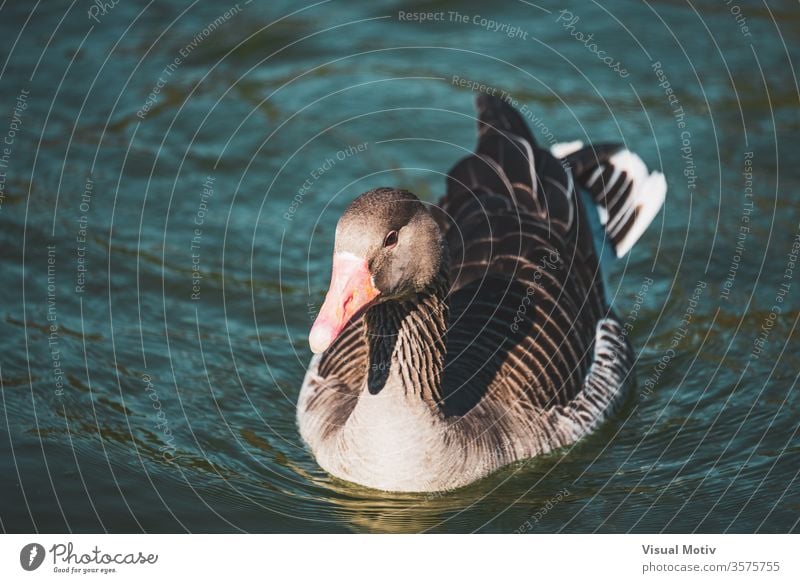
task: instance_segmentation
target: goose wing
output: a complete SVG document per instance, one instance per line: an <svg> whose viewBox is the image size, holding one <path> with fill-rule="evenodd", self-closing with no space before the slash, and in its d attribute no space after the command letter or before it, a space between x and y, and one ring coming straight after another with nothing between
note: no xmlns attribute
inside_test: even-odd
<svg viewBox="0 0 800 583"><path fill-rule="evenodd" d="M447 193L440 203L443 227L451 258L450 330L447 339L448 356L442 384L442 397L446 415L462 418L460 428L480 441L519 443L512 433L520 428L540 432L542 420L554 419L550 414L577 402L597 357L595 342L603 321L611 316L604 300L603 285L590 228L568 166L536 144L520 114L502 100L482 94L477 101L479 136L476 152L457 163L449 175ZM543 435L541 442L553 442L552 436Z"/></svg>

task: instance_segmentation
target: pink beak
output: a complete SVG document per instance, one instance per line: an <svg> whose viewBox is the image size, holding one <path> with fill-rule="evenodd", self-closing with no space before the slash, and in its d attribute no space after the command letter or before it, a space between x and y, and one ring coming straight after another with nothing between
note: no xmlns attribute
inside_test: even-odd
<svg viewBox="0 0 800 583"><path fill-rule="evenodd" d="M354 316L371 305L380 293L373 283L366 260L347 253L334 254L331 283L323 305L310 331L309 342L312 352L318 354L327 350Z"/></svg>

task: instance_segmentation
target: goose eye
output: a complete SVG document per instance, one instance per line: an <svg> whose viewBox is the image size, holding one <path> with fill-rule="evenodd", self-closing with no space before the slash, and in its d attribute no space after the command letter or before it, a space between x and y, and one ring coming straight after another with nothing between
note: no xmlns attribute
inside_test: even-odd
<svg viewBox="0 0 800 583"><path fill-rule="evenodd" d="M383 247L385 248L389 248L393 247L397 244L398 240L398 231L390 231L386 236L384 240Z"/></svg>

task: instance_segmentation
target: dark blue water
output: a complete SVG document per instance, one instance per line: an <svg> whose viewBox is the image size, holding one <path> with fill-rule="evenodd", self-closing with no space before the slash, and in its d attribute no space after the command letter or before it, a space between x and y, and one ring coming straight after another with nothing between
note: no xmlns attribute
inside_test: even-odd
<svg viewBox="0 0 800 583"><path fill-rule="evenodd" d="M800 267L796 262L800 231L797 62L800 57L800 14L796 3L656 2L553 3L503 2L322 2L304 7L292 2L135 2L101 5L79 1L0 3L0 188L2 414L0 418L0 525L4 531L200 531L783 532L797 530L800 513L798 414ZM637 388L622 414L575 447L517 466L456 492L400 496L362 489L327 477L304 449L295 426L295 403L308 359L307 332L327 286L335 222L349 200L378 184L406 187L428 201L443 194L445 172L475 144L472 84L483 84L518 101L543 144L571 140L623 142L668 177L666 207L631 254L614 267L612 293L637 355ZM442 20L406 21L406 13L439 12Z"/></svg>

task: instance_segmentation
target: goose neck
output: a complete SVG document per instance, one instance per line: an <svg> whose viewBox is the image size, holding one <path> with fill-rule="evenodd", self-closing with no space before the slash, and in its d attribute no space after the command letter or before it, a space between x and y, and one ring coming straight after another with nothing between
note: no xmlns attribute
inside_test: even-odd
<svg viewBox="0 0 800 583"><path fill-rule="evenodd" d="M376 305L365 314L369 353L367 381L365 390L372 394L388 391L398 392L406 396L415 395L431 403L439 402L441 378L446 351L445 343L448 315L446 294L449 287L446 276L440 276L435 283L414 298L400 301L389 301Z"/></svg>

